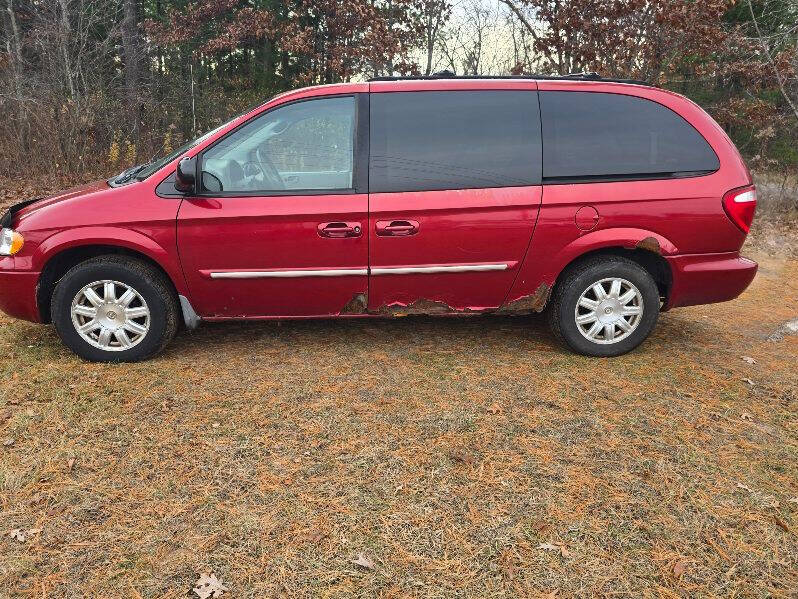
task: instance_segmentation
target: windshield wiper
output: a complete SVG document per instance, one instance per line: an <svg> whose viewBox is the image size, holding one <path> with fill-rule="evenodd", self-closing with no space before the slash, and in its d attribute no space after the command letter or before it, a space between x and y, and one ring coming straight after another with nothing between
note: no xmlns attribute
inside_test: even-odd
<svg viewBox="0 0 798 599"><path fill-rule="evenodd" d="M117 177L112 180L115 185L120 185L128 182L139 172L147 166L146 162L145 164L137 165L129 168L122 172Z"/></svg>

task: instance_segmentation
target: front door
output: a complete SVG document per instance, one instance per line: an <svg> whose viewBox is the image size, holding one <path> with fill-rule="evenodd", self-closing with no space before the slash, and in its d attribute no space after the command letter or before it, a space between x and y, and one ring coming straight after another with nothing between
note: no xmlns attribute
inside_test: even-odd
<svg viewBox="0 0 798 599"><path fill-rule="evenodd" d="M497 82L505 88L485 91L470 90L390 92L390 84L373 84L370 103L370 260L371 270L369 310L384 313L429 312L434 313L480 311L500 307L517 274L533 232L541 200L541 159L539 105L534 82Z"/></svg>
<svg viewBox="0 0 798 599"><path fill-rule="evenodd" d="M177 217L178 247L194 308L204 318L327 316L355 310L365 301L368 285L368 197L355 163L358 104L367 99L358 94L306 99L278 106L248 121L200 154L201 188L198 197L183 200Z"/></svg>

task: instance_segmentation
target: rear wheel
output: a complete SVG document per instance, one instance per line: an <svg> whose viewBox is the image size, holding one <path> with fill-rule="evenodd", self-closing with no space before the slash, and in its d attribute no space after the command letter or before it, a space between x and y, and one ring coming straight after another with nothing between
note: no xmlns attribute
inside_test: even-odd
<svg viewBox="0 0 798 599"><path fill-rule="evenodd" d="M595 356L616 356L630 351L642 343L650 334L657 322L660 306L659 292L656 283L648 272L635 262L619 256L603 256L591 259L575 267L565 274L555 289L549 312L550 325L556 337L573 350L581 354Z"/></svg>
<svg viewBox="0 0 798 599"><path fill-rule="evenodd" d="M111 255L100 257L81 263L70 270L58 283L53 294L51 308L54 325L63 342L78 355L90 361L121 362L139 361L150 357L163 349L174 336L178 325L178 306L173 292L161 273L145 263L134 259Z"/></svg>

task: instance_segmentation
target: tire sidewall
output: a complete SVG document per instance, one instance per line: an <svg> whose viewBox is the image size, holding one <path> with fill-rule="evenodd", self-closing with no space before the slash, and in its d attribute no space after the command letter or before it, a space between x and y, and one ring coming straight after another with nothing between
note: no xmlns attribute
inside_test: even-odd
<svg viewBox="0 0 798 599"><path fill-rule="evenodd" d="M559 310L560 330L567 344L580 353L593 356L608 357L624 354L636 348L647 338L656 325L660 310L660 296L656 284L648 272L633 262L625 260L613 260L594 264L582 271L578 275L567 281L560 298L562 303ZM574 317L576 306L581 295L590 285L606 278L623 278L634 284L643 296L643 313L641 321L632 334L617 343L605 345L590 342L580 331Z"/></svg>
<svg viewBox="0 0 798 599"><path fill-rule="evenodd" d="M168 326L168 308L161 288L154 284L140 269L113 262L89 262L76 267L66 274L57 285L52 300L52 318L56 329L63 342L73 351L81 357L91 361L124 362L141 360L157 352L163 345ZM150 327L144 339L134 347L123 351L104 351L86 342L76 330L72 321L71 306L75 297L86 285L101 280L111 280L121 282L133 288L144 298L150 311Z"/></svg>

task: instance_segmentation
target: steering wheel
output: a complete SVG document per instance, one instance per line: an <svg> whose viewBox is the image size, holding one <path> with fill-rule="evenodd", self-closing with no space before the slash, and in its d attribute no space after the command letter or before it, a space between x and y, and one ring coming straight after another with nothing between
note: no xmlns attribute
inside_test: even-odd
<svg viewBox="0 0 798 599"><path fill-rule="evenodd" d="M264 177L267 181L273 185L275 190L282 190L286 189L284 181L278 171L269 157L258 147L255 153Z"/></svg>

